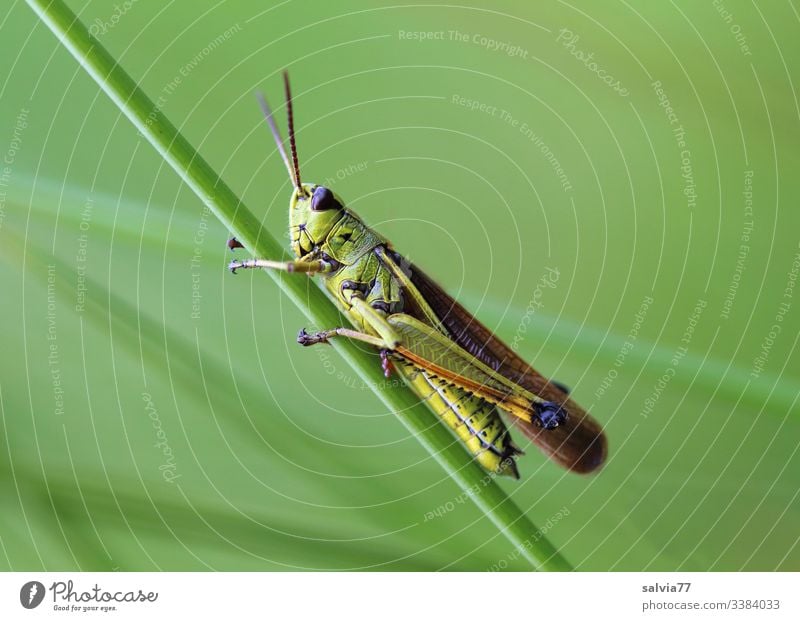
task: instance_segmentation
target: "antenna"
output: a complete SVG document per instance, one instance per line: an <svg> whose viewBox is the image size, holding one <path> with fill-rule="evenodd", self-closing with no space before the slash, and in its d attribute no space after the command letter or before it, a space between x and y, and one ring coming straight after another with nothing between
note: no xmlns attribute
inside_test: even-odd
<svg viewBox="0 0 800 621"><path fill-rule="evenodd" d="M283 75L287 108L289 137L292 157L294 168L294 176L296 187L302 194L302 188L299 169L294 129L292 101L288 73L288 71L284 71Z"/></svg>
<svg viewBox="0 0 800 621"><path fill-rule="evenodd" d="M256 95L282 159L286 167L291 181L296 188L300 188L299 181L295 177L281 138L280 134L273 117L272 111L263 93L259 91Z"/></svg>

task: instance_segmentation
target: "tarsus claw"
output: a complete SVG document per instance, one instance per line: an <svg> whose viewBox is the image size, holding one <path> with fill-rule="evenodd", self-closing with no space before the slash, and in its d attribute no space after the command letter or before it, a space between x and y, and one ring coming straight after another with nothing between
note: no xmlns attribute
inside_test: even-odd
<svg viewBox="0 0 800 621"><path fill-rule="evenodd" d="M320 343L324 343L327 342L327 338L322 333L309 334L304 328L299 331L297 338L297 342L303 346L308 346Z"/></svg>

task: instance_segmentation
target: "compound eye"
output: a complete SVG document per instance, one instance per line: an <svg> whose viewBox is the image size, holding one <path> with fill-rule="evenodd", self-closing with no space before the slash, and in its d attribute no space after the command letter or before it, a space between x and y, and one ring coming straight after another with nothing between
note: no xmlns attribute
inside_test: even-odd
<svg viewBox="0 0 800 621"><path fill-rule="evenodd" d="M342 205L337 201L333 193L327 188L323 186L318 186L313 193L311 201L311 207L313 211L323 211L333 209L341 209Z"/></svg>

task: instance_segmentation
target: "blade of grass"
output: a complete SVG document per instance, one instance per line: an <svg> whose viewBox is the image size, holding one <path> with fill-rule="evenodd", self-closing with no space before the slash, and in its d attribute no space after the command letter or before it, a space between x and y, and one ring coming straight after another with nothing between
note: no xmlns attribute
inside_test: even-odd
<svg viewBox="0 0 800 621"><path fill-rule="evenodd" d="M254 256L276 258L284 255L281 244L261 227L260 223L158 108L61 0L26 0L29 5L103 90L206 205ZM456 444L446 427L435 422L434 415L408 390L394 390L384 386L380 369L372 358L347 341L336 341L335 348L383 402L417 438L465 493L514 545L522 557L538 570L559 571L572 570L571 566L497 484L485 474L460 446ZM286 278L272 270L269 274L314 326L333 326L343 324L341 315L319 288L307 288L300 279Z"/></svg>

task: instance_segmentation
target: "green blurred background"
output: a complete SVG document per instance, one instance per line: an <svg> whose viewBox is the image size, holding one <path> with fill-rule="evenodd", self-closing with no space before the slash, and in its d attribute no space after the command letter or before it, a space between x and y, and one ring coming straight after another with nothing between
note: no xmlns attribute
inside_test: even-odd
<svg viewBox="0 0 800 621"><path fill-rule="evenodd" d="M789 2L757 6L750 2L470 3L454 6L384 2L283 2L255 10L251 1L156 3L69 2L108 49L274 233L285 237L289 184L252 94L259 88L281 105L280 69L292 72L303 180L327 182L361 215L542 371L572 386L576 398L607 426L611 453L606 469L592 478L571 475L546 462L532 446L521 462L522 480L500 483L573 563L582 570L800 570L798 330L800 326L798 180L800 19ZM2 304L0 380L0 567L9 570L285 570L289 569L470 570L529 568L416 441L332 350L300 349L293 340L304 319L264 274L228 275L226 233L24 4L16 1L0 20L0 148L0 285Z"/></svg>

